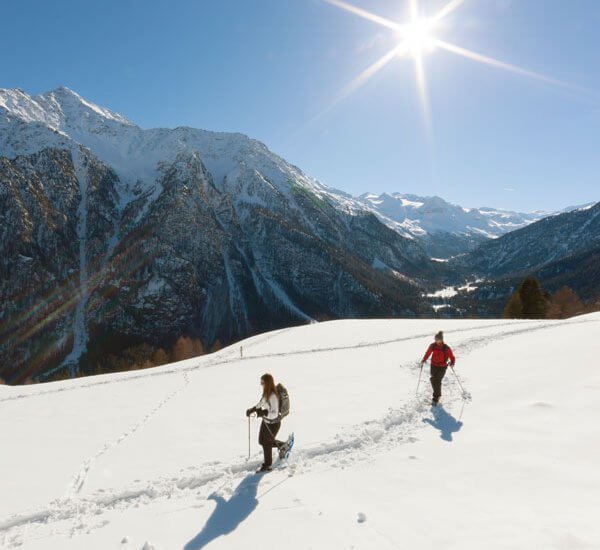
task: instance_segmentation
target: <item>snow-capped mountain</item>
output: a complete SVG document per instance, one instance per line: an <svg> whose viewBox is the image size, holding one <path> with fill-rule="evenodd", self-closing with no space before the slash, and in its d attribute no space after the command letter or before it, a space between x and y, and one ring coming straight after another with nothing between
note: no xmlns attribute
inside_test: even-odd
<svg viewBox="0 0 600 550"><path fill-rule="evenodd" d="M0 89L0 153L9 157L37 152L44 148L83 145L115 172L120 181L121 208L138 195L134 188L137 183L149 188L161 175L161 166L175 162L181 155L202 151L202 160L220 191L242 191L237 199L241 202L261 202L253 193L252 185L239 188L239 181L253 171L260 172L277 192L290 195L290 180L321 198L326 198L340 208L352 213L363 212L363 206L349 195L331 189L311 178L267 149L265 145L242 134L210 132L181 126L173 130L164 128L144 130L120 115L89 102L68 88L61 88L33 97L20 90Z"/></svg>
<svg viewBox="0 0 600 550"><path fill-rule="evenodd" d="M486 242L469 254L455 260L458 265L466 266L475 273L481 276L492 278L523 275L537 270L546 265L600 247L600 202L571 211L545 218L535 223L494 240Z"/></svg>
<svg viewBox="0 0 600 550"><path fill-rule="evenodd" d="M436 277L437 268L417 241L403 237L378 220L360 201L325 187L267 149L262 143L240 134L215 133L186 127L145 130L117 114L89 102L67 88L62 88L33 97L20 90L0 90L0 298L4 306L0 314L0 375L14 382L58 367L84 365L86 373L105 370L107 358L128 353L150 357L157 345L167 349L182 335L201 339L205 347L280 326L336 317L414 315L421 312L420 283Z"/></svg>
<svg viewBox="0 0 600 550"><path fill-rule="evenodd" d="M432 256L442 258L466 252L485 240L498 237L549 215L543 212L523 213L485 207L479 208L466 208L450 203L439 197L423 197L411 194L389 193L377 194L367 193L360 196L359 200L372 209L384 222L404 236L417 238L423 243Z"/></svg>
<svg viewBox="0 0 600 550"><path fill-rule="evenodd" d="M509 298L527 275L536 278L546 291L553 293L565 286L575 291L582 300L590 306L600 302L600 202L546 218L493 240L487 240L471 252L452 259L446 265L457 281L478 280L471 289L448 296L450 305L463 311L468 315L497 317L501 315Z"/></svg>

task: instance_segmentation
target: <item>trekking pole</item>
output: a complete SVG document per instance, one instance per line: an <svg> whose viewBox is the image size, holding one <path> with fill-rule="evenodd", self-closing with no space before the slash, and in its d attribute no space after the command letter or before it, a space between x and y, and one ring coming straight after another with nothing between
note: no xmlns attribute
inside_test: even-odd
<svg viewBox="0 0 600 550"><path fill-rule="evenodd" d="M418 392L423 369L423 362L421 362L420 369L417 386L416 391L416 395L418 395Z"/></svg>
<svg viewBox="0 0 600 550"><path fill-rule="evenodd" d="M251 416L248 416L248 456L247 460L249 460L251 455L251 429L250 422L251 424L250 417Z"/></svg>
<svg viewBox="0 0 600 550"><path fill-rule="evenodd" d="M471 398L470 393L465 390L453 366L451 366L451 369L454 374L461 389L463 396L464 399L469 399Z"/></svg>

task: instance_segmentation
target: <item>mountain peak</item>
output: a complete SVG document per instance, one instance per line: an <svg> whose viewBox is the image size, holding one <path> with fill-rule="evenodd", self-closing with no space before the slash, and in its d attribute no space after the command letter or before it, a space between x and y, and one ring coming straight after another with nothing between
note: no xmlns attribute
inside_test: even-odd
<svg viewBox="0 0 600 550"><path fill-rule="evenodd" d="M61 86L53 90L37 95L34 99L39 102L48 104L51 107L59 107L65 117L68 118L73 115L77 117L81 116L81 110L87 113L87 116L92 115L110 121L116 122L120 124L133 125L133 123L121 115L115 112L87 100L74 91L65 86Z"/></svg>
<svg viewBox="0 0 600 550"><path fill-rule="evenodd" d="M23 122L32 123L42 123L55 130L62 131L73 124L80 125L83 118L88 126L96 126L111 123L130 126L135 125L123 116L108 109L99 106L87 100L66 86L61 86L54 89L35 96L31 96L19 88L9 89L0 89L0 108L6 111L10 116Z"/></svg>
<svg viewBox="0 0 600 550"><path fill-rule="evenodd" d="M75 98L81 99L81 96L71 89L63 85L62 85L48 92L45 93L56 95L71 96L77 97Z"/></svg>

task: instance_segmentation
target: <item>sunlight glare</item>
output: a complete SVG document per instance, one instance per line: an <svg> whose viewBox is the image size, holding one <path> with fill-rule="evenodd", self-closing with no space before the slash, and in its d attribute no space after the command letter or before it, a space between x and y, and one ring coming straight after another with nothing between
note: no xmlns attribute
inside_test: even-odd
<svg viewBox="0 0 600 550"><path fill-rule="evenodd" d="M423 17L420 12L419 0L408 0L408 23L401 24L353 5L344 0L323 0L334 6L396 32L398 39L397 45L357 76L343 91L341 95L325 113L342 99L349 96L362 86L394 58L401 57L412 58L415 64L417 88L428 133L432 132L432 122L427 90L423 57L435 50L442 50L494 68L514 73L550 84L581 93L583 89L544 75L473 51L440 39L436 35L440 30L442 20L452 14L465 3L465 0L449 0L439 11L429 18Z"/></svg>
<svg viewBox="0 0 600 550"><path fill-rule="evenodd" d="M433 35L434 27L434 21L432 20L418 18L403 27L399 33L401 41L404 44L414 57L419 57L427 53L431 53L435 48L435 40Z"/></svg>

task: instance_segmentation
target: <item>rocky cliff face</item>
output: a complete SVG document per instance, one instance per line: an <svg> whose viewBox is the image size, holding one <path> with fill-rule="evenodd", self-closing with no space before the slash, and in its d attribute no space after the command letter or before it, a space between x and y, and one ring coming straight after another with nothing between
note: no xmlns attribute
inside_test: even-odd
<svg viewBox="0 0 600 550"><path fill-rule="evenodd" d="M115 206L115 174L84 150L44 149L37 153L12 159L0 158L0 297L2 304L0 315L0 341L2 376L24 378L36 373L45 365L55 363L75 347L84 348L86 344L84 321L86 304L90 287L89 272L97 269L108 253L109 242L108 238L117 214Z"/></svg>
<svg viewBox="0 0 600 550"><path fill-rule="evenodd" d="M12 382L56 372L108 370L107 357L120 356L137 345L148 357L157 347L169 347L181 335L197 338L208 348L217 341L225 343L262 330L316 320L348 316L412 316L423 312L419 285L436 280L436 268L416 240L403 237L382 223L358 201L325 187L269 151L263 144L239 134L219 134L188 128L143 130L119 115L92 104L65 88L33 97L17 90L0 90L0 298L0 376Z"/></svg>

